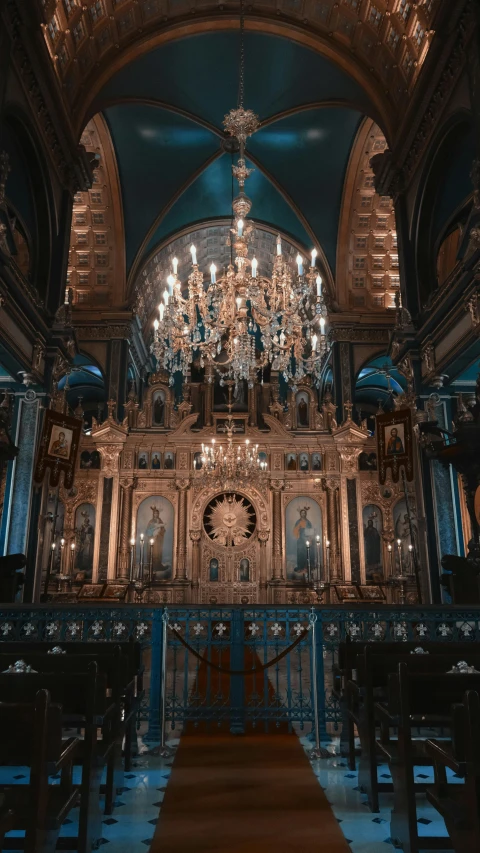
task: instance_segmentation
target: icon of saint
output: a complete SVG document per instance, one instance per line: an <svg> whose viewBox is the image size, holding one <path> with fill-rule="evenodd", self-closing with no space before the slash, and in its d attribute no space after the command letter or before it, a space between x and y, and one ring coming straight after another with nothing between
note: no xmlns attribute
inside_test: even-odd
<svg viewBox="0 0 480 853"><path fill-rule="evenodd" d="M398 434L398 429L393 426L390 432L390 437L387 444L387 455L397 455L405 453L402 441Z"/></svg>

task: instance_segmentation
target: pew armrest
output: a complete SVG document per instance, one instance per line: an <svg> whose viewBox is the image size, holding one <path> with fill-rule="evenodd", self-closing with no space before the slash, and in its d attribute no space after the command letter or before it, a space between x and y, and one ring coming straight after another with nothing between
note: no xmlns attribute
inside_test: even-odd
<svg viewBox="0 0 480 853"><path fill-rule="evenodd" d="M447 767L460 776L465 776L465 762L460 762L456 760L451 750L451 747L443 745L432 739L428 739L424 745L425 752L433 761L435 765L443 766L445 768Z"/></svg>
<svg viewBox="0 0 480 853"><path fill-rule="evenodd" d="M81 738L77 737L71 737L63 742L63 750L56 764L56 771L60 770L67 764L72 762L75 757L81 743Z"/></svg>

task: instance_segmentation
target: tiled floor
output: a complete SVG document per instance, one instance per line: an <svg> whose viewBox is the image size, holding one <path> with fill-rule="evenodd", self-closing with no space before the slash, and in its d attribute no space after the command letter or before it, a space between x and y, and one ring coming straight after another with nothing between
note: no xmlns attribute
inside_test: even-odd
<svg viewBox="0 0 480 853"><path fill-rule="evenodd" d="M112 815L103 819L103 834L101 847L114 853L148 853L160 812L165 790L170 776L173 758L163 759L147 753L147 747L139 739L140 752L130 773L125 775L125 786L118 798ZM353 853L391 853L394 849L390 840L390 811L393 796L382 793L380 802L381 810L379 814L372 814L366 805L365 798L358 788L358 774L349 770L345 759L338 757L338 740L334 740L325 745L332 753L332 758L312 761L313 770L329 801L336 817ZM420 835L446 835L444 823L423 797L418 810ZM61 836L76 835L76 813L72 812L62 829ZM20 782L26 771L16 767L9 779ZM307 752L312 746L310 739L303 734L301 741ZM417 768L417 773L424 782L429 768ZM378 773L385 778L389 776L388 766L381 766ZM179 740L170 740L169 744L174 752ZM0 769L0 782L6 780Z"/></svg>
<svg viewBox="0 0 480 853"><path fill-rule="evenodd" d="M334 739L331 743L324 744L332 753L332 758L313 761L312 766L315 774L326 794L336 817L353 853L393 853L394 848L390 839L390 812L394 795L386 793L380 794L380 813L372 814L366 804L366 798L358 789L358 771L353 772L348 769L346 760L333 753L339 751L338 739ZM420 836L447 836L444 821L439 815L426 801L426 796L418 797L417 817ZM416 778L426 783L434 778L429 768L417 767ZM378 770L379 777L386 781L390 779L389 769L387 765L381 765ZM308 738L302 738L302 743L307 751L312 748Z"/></svg>

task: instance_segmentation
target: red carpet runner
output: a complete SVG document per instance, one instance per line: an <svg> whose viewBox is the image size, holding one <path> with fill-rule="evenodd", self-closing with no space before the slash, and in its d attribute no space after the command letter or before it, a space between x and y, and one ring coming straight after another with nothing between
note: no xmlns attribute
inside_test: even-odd
<svg viewBox="0 0 480 853"><path fill-rule="evenodd" d="M349 853L349 848L296 735L287 733L285 726L268 734L254 733L236 736L214 730L195 732L190 725L181 739L166 792L150 853L284 853ZM200 665L197 685L203 689L207 667ZM228 676L221 676L221 692L228 697ZM246 677L247 698L254 686L252 677Z"/></svg>

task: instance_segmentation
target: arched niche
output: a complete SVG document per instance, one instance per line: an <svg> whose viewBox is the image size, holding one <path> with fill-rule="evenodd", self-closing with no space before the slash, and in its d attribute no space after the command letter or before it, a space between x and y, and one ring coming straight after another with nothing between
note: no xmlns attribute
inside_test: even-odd
<svg viewBox="0 0 480 853"><path fill-rule="evenodd" d="M294 393L290 388L288 394L288 412L285 418L285 425L287 429L300 430L317 430L323 428L323 419L321 414L318 409L317 395L315 390L308 383L299 383L296 391Z"/></svg>
<svg viewBox="0 0 480 853"><path fill-rule="evenodd" d="M150 384L144 396L143 408L138 412L137 425L138 428L167 430L176 427L178 422L178 416L174 409L175 398L173 389L169 386L164 378L156 374L150 379Z"/></svg>
<svg viewBox="0 0 480 853"><path fill-rule="evenodd" d="M175 538L175 510L173 504L163 495L151 495L143 499L138 506L136 513L136 563L139 564L142 558L141 534L144 538L143 554L144 570L144 576L148 576L151 568L153 580L171 580L173 576L174 546Z"/></svg>
<svg viewBox="0 0 480 853"><path fill-rule="evenodd" d="M385 576L385 564L384 543L382 537L384 525L383 518L383 511L379 506L372 504L367 504L363 509L362 513L365 563L365 577L367 582L377 583L382 582Z"/></svg>
<svg viewBox="0 0 480 853"><path fill-rule="evenodd" d="M318 502L309 495L296 495L286 505L284 511L284 524L286 571L287 581L303 581L319 577L322 565L325 565L322 509ZM316 546L319 540L320 547Z"/></svg>

